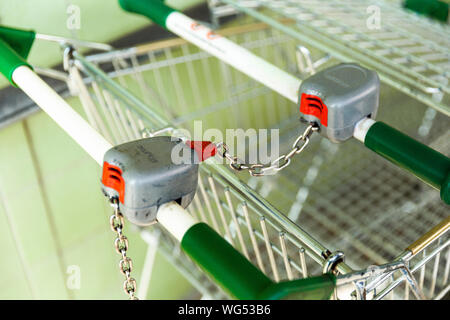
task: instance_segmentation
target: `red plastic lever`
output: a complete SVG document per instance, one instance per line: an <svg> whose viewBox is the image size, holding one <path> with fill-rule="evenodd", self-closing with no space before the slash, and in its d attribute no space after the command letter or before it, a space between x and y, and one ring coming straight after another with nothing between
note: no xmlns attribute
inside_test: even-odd
<svg viewBox="0 0 450 320"><path fill-rule="evenodd" d="M215 155L217 151L216 145L209 141L186 141L186 143L190 148L195 150L197 154L200 161L204 161L209 158Z"/></svg>
<svg viewBox="0 0 450 320"><path fill-rule="evenodd" d="M119 193L119 201L124 205L125 186L125 182L122 176L122 171L119 167L112 165L105 161L103 165L102 180L102 184L106 187L111 188L115 190Z"/></svg>
<svg viewBox="0 0 450 320"><path fill-rule="evenodd" d="M321 124L327 128L328 115L328 111L327 107L323 102L320 97L303 93L301 96L300 107L300 111L301 113L314 116L320 119Z"/></svg>

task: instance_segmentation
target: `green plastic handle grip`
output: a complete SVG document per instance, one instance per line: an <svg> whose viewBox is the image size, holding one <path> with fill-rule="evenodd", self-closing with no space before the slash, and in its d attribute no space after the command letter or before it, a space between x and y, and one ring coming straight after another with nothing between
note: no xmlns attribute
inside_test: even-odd
<svg viewBox="0 0 450 320"><path fill-rule="evenodd" d="M335 287L335 276L327 274L322 276L305 279L275 283L271 280L257 268L208 225L204 223L198 223L190 228L184 236L181 242L181 246L186 253L218 284L227 292L232 296L238 299L248 300L263 299L280 299L284 298L301 299L329 299Z"/></svg>
<svg viewBox="0 0 450 320"><path fill-rule="evenodd" d="M368 130L364 143L366 146L380 155L397 165L407 170L428 184L440 191L441 198L445 203L450 204L450 159L446 156L419 142L382 122L377 122Z"/></svg>
<svg viewBox="0 0 450 320"><path fill-rule="evenodd" d="M20 66L25 65L31 68L31 67L26 61L27 58L35 38L35 33L32 31L21 30L0 26L0 71L15 87L15 85L12 79L12 75L15 69Z"/></svg>
<svg viewBox="0 0 450 320"><path fill-rule="evenodd" d="M2 26L0 26L0 37L8 43L14 51L22 57L22 58L27 59L32 46L36 36L35 32L31 30L25 30L13 28Z"/></svg>
<svg viewBox="0 0 450 320"><path fill-rule="evenodd" d="M448 20L449 12L449 4L443 1L435 0L405 0L403 4L405 8L412 10L420 14L425 15L431 18L445 22Z"/></svg>
<svg viewBox="0 0 450 320"><path fill-rule="evenodd" d="M166 20L169 15L176 10L164 4L162 0L119 0L120 6L125 10L129 12L140 14L147 17L156 23L165 28L166 28Z"/></svg>

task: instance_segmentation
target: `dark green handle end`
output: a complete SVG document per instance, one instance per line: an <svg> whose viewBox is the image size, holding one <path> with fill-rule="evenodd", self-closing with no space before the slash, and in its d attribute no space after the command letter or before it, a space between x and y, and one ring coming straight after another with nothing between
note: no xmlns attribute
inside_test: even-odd
<svg viewBox="0 0 450 320"><path fill-rule="evenodd" d="M449 4L442 1L436 0L404 0L404 7L411 10L434 19L445 22L448 20L449 12Z"/></svg>
<svg viewBox="0 0 450 320"><path fill-rule="evenodd" d="M260 299L269 300L276 300L280 299L291 300L328 300L336 287L336 277L331 274L325 274L321 276L283 282L275 283L270 286L260 295Z"/></svg>
<svg viewBox="0 0 450 320"><path fill-rule="evenodd" d="M238 299L251 300L257 299L260 293L272 284L272 281L251 263L215 231L205 223L198 223L189 229L184 236L181 243L183 250L208 274L227 292L234 297Z"/></svg>
<svg viewBox="0 0 450 320"><path fill-rule="evenodd" d="M441 189L440 194L441 198L445 203L450 205L450 174L448 174L446 179L445 179Z"/></svg>
<svg viewBox="0 0 450 320"><path fill-rule="evenodd" d="M120 6L126 11L143 15L147 17L162 27L166 28L166 20L169 15L176 10L164 4L162 0L119 0Z"/></svg>
<svg viewBox="0 0 450 320"><path fill-rule="evenodd" d="M17 67L24 65L31 67L26 61L27 58L35 38L35 32L17 29L0 26L0 71L10 82L14 86L16 86L12 78L12 74Z"/></svg>
<svg viewBox="0 0 450 320"><path fill-rule="evenodd" d="M34 42L36 34L34 31L28 30L24 30L6 27L4 26L0 26L0 36L3 40L9 44L9 45L18 55L24 59L27 59L30 51Z"/></svg>
<svg viewBox="0 0 450 320"><path fill-rule="evenodd" d="M27 66L31 68L31 66L27 63L25 59L24 59L11 48L10 45L1 38L0 39L0 58L1 56L0 65L0 71L9 81L13 86L17 87L12 78L14 71L17 68L21 66Z"/></svg>
<svg viewBox="0 0 450 320"><path fill-rule="evenodd" d="M428 184L440 191L441 198L445 203L450 204L450 159L444 155L419 142L382 122L377 122L368 130L364 143L369 148L400 167L410 172Z"/></svg>

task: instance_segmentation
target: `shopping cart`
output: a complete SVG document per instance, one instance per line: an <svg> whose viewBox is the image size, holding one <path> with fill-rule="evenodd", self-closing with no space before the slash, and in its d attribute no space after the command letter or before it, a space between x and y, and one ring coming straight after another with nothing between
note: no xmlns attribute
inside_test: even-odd
<svg viewBox="0 0 450 320"><path fill-rule="evenodd" d="M338 273L336 295L340 298L410 298L410 287L417 297L441 298L448 291L449 253L448 227L449 223L447 209L433 190L352 142L336 145L318 136L313 136L310 149L301 162L275 176L259 177L237 176L225 167L207 161L200 166L199 190L189 210L191 214L208 223L273 280L298 279L333 271ZM289 101L218 60L178 38L128 49L84 57L70 46L65 49L65 64L69 74L69 87L79 96L91 125L114 145L146 136L173 134L181 127L191 129L194 120L200 119L211 128L279 128L287 150L299 132L298 115ZM296 42L264 24L251 24L224 30L221 34L241 44L284 70L296 71ZM159 244L162 251L205 297L225 297L181 251L174 238L162 231ZM448 118L438 113L434 118L425 139L437 149L448 154ZM417 113L409 112L402 129L412 134L426 120L420 105L416 105ZM156 233L157 226L142 230L144 240L150 233ZM338 249L346 252L347 265ZM98 148L85 148L99 154ZM321 243L331 243L330 249ZM390 112L387 116L397 116Z"/></svg>

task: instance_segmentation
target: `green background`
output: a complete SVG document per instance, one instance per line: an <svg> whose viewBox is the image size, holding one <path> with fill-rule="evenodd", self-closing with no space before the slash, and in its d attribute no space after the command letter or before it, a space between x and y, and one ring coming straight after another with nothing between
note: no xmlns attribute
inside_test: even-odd
<svg viewBox="0 0 450 320"><path fill-rule="evenodd" d="M37 33L75 38L82 40L106 43L122 37L145 26L150 24L149 20L137 15L124 12L120 7L117 0L22 0L18 1L0 0L0 25L35 30ZM45 41L36 41L29 58L29 62L33 65L44 67L52 66L61 63L62 57L58 44ZM66 23L70 17L67 12L70 5L74 5L80 7L80 30L69 30ZM199 0L167 0L166 3L181 11L203 1ZM7 85L7 81L2 78L0 82L0 87Z"/></svg>

